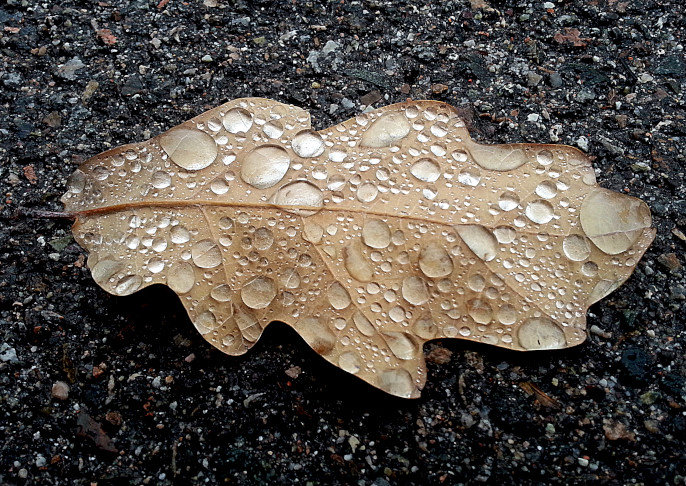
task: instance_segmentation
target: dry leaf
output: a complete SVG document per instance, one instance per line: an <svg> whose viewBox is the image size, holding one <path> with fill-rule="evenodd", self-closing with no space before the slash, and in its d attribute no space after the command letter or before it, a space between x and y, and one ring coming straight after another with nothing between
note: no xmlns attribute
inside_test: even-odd
<svg viewBox="0 0 686 486"><path fill-rule="evenodd" d="M264 99L239 99L215 108L148 141L116 148L88 160L71 176L63 203L77 217L72 231L77 241L91 253L87 261L96 282L109 292L122 297L154 283L166 284L179 295L195 326L209 342L227 354L240 355L253 346L269 323L277 319L291 325L314 350L332 363L392 395L417 398L427 378L422 345L433 338L460 338L518 350L565 348L584 342L586 309L625 281L654 237L649 208L638 199L598 187L589 158L573 147L535 144L481 145L472 140L453 106L429 100L391 105L318 132L311 130L309 113L296 107Z"/></svg>

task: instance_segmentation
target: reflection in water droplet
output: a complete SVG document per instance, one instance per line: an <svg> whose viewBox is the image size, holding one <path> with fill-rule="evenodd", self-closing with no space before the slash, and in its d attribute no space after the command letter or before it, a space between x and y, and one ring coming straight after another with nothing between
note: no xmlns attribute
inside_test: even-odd
<svg viewBox="0 0 686 486"><path fill-rule="evenodd" d="M171 177L169 173L164 171L157 171L152 174L151 182L152 186L158 189L162 189L171 186Z"/></svg>
<svg viewBox="0 0 686 486"><path fill-rule="evenodd" d="M553 218L554 214L553 208L550 203L544 200L537 200L529 203L526 208L525 215L533 222L539 224L544 224L549 222Z"/></svg>
<svg viewBox="0 0 686 486"><path fill-rule="evenodd" d="M246 110L242 108L233 108L224 115L222 122L226 130L231 133L247 132L251 127L253 123L251 114Z"/></svg>
<svg viewBox="0 0 686 486"><path fill-rule="evenodd" d="M404 279L402 285L402 295L405 300L414 305L421 305L429 301L429 293L423 278L416 276L411 276Z"/></svg>
<svg viewBox="0 0 686 486"><path fill-rule="evenodd" d="M614 255L624 252L633 246L641 235L652 223L649 209L644 201L605 189L597 189L584 199L580 211L580 221L584 232L599 249L607 254Z"/></svg>
<svg viewBox="0 0 686 486"><path fill-rule="evenodd" d="M358 281L365 282L371 281L374 271L372 266L367 259L361 248L354 244L353 244L343 248L344 265L349 274Z"/></svg>
<svg viewBox="0 0 686 486"><path fill-rule="evenodd" d="M563 241L563 250L566 257L573 261L581 261L585 260L589 257L591 250L588 240L584 236L578 235L568 235Z"/></svg>
<svg viewBox="0 0 686 486"><path fill-rule="evenodd" d="M336 337L329 327L321 320L313 317L309 317L300 320L295 327L301 336L310 346L314 351L320 354L327 354L335 348Z"/></svg>
<svg viewBox="0 0 686 486"><path fill-rule="evenodd" d="M369 147L376 148L387 147L391 145L395 142L404 138L409 134L411 127L406 117L400 113L388 113L378 118L362 135L360 143L361 147Z"/></svg>
<svg viewBox="0 0 686 486"><path fill-rule="evenodd" d="M440 167L437 162L429 158L425 158L419 160L412 165L410 171L413 176L418 179L425 182L434 182L440 177Z"/></svg>
<svg viewBox="0 0 686 486"><path fill-rule="evenodd" d="M278 183L286 174L290 166L290 159L288 153L281 147L270 145L264 145L256 148L248 153L242 163L241 170L241 177L245 182L258 189L262 189L270 187Z"/></svg>
<svg viewBox="0 0 686 486"><path fill-rule="evenodd" d="M419 265L421 270L427 277L434 278L443 277L452 273L453 269L453 263L448 253L443 246L437 243L430 243L421 250L419 257Z"/></svg>
<svg viewBox="0 0 686 486"><path fill-rule="evenodd" d="M338 362L340 368L349 373L354 374L358 373L360 369L360 361L356 354L352 352L346 352L340 355Z"/></svg>
<svg viewBox="0 0 686 486"><path fill-rule="evenodd" d="M407 360L412 359L416 356L418 349L417 347L408 334L397 332L385 332L383 335L389 347L395 356L400 359Z"/></svg>
<svg viewBox="0 0 686 486"><path fill-rule="evenodd" d="M546 317L540 317L529 319L519 327L517 334L519 339L519 344L524 348L529 350L556 349L564 347L567 343L564 333L558 325L550 319Z"/></svg>
<svg viewBox="0 0 686 486"><path fill-rule="evenodd" d="M213 240L205 239L194 244L191 249L191 256L194 263L201 268L213 268L219 265L222 261L222 256L221 251L218 246Z"/></svg>
<svg viewBox="0 0 686 486"><path fill-rule="evenodd" d="M378 189L375 183L367 182L360 185L357 190L357 197L360 202L367 203L371 202L377 197L378 193Z"/></svg>
<svg viewBox="0 0 686 486"><path fill-rule="evenodd" d="M338 282L333 282L329 287L327 293L328 299L330 303L335 309L340 310L347 308L351 304L351 299L347 290Z"/></svg>
<svg viewBox="0 0 686 486"><path fill-rule="evenodd" d="M187 170L194 171L202 169L213 163L217 155L217 146L213 138L209 135L199 130L184 128L174 128L160 135L159 140L160 145L174 163Z"/></svg>
<svg viewBox="0 0 686 486"><path fill-rule="evenodd" d="M281 187L272 198L272 203L290 212L304 216L309 216L315 214L323 205L323 196L321 191L318 187L311 183L306 181L295 181Z"/></svg>
<svg viewBox="0 0 686 486"><path fill-rule="evenodd" d="M213 299L219 302L228 302L232 301L232 297L233 293L229 285L225 284L221 284L211 289L210 295Z"/></svg>
<svg viewBox="0 0 686 486"><path fill-rule="evenodd" d="M388 247L391 241L391 232L389 227L385 222L378 219L373 219L365 222L362 232L362 238L364 243L368 246L373 248L382 249Z"/></svg>
<svg viewBox="0 0 686 486"><path fill-rule="evenodd" d="M195 273L193 268L189 263L183 262L181 263L174 263L167 275L167 285L174 291L179 294L183 294L186 293L192 289L195 282Z"/></svg>
<svg viewBox="0 0 686 486"><path fill-rule="evenodd" d="M393 395L405 398L409 398L416 395L416 389L412 381L412 378L408 371L402 369L386 370L379 375L378 386L383 390Z"/></svg>
<svg viewBox="0 0 686 486"><path fill-rule="evenodd" d="M514 192L510 191L505 191L507 192L502 193L499 199L499 207L504 211L509 211L513 210L517 208L520 202L519 198Z"/></svg>
<svg viewBox="0 0 686 486"><path fill-rule="evenodd" d="M248 281L241 289L241 297L245 305L253 309L262 309L267 307L272 302L276 295L276 287L274 282L270 277L258 276Z"/></svg>
<svg viewBox="0 0 686 486"><path fill-rule="evenodd" d="M324 143L321 136L316 132L309 130L299 132L294 138L291 143L293 151L299 156L305 158L309 158L318 156L322 154L324 150Z"/></svg>
<svg viewBox="0 0 686 486"><path fill-rule="evenodd" d="M485 227L478 225L464 225L455 227L456 231L465 243L478 257L484 261L490 261L494 259L498 251L498 247L496 237Z"/></svg>
<svg viewBox="0 0 686 486"><path fill-rule="evenodd" d="M473 299L467 302L467 309L469 314L476 323L481 324L486 324L490 323L493 317L493 313L492 309L488 303L480 299Z"/></svg>

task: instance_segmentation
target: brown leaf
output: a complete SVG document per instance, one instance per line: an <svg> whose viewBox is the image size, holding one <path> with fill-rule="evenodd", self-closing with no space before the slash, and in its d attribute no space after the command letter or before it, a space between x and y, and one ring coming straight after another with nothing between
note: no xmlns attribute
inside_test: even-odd
<svg viewBox="0 0 686 486"><path fill-rule="evenodd" d="M588 156L569 146L526 144L482 145L472 140L455 108L444 103L427 101L401 103L360 115L333 127L313 132L307 111L266 99L237 99L211 110L148 141L113 149L88 160L71 176L63 203L77 217L73 230L76 240L91 253L87 261L96 282L109 292L122 297L154 283L168 284L180 297L197 329L209 342L227 354L241 355L253 346L269 323L278 319L292 326L314 350L333 364L396 396L418 397L427 377L422 344L436 338L460 338L518 350L556 349L577 345L586 339L585 310L625 281L654 237L649 208L638 199L598 187Z"/></svg>
<svg viewBox="0 0 686 486"><path fill-rule="evenodd" d="M34 166L32 165L28 165L23 167L23 172L25 177L29 182L30 184L34 185L37 183L38 179L36 175Z"/></svg>
<svg viewBox="0 0 686 486"><path fill-rule="evenodd" d="M98 29L96 32L98 36L105 45L112 45L116 44L117 40L116 36L113 35L110 29Z"/></svg>
<svg viewBox="0 0 686 486"><path fill-rule="evenodd" d="M560 409L560 404L556 399L551 397L544 392L537 386L530 382L521 382L519 385L522 390L530 396L534 396L537 402L544 406L551 408Z"/></svg>
<svg viewBox="0 0 686 486"><path fill-rule="evenodd" d="M85 412L82 411L79 415L77 421L77 435L81 437L87 438L94 443L94 445L103 451L117 454L119 452L114 445L111 439L102 428L101 424L95 420Z"/></svg>

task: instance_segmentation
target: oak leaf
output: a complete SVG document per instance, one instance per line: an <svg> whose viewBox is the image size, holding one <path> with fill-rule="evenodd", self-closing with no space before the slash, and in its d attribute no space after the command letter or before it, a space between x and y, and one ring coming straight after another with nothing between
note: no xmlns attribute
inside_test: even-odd
<svg viewBox="0 0 686 486"><path fill-rule="evenodd" d="M213 345L229 355L241 355L251 348L271 321L282 321L293 327L312 348L330 362L393 395L417 398L427 379L422 344L437 338L459 338L523 351L574 346L585 340L586 308L612 291L628 278L654 237L649 209L641 200L598 187L588 156L569 146L530 144L482 145L471 139L454 106L434 101L405 102L360 115L333 127L314 132L307 111L270 100L253 98L230 101L147 141L113 149L88 160L71 176L63 202L75 218L74 238L89 251L88 265L96 282L108 292L122 297L154 283L165 284L178 294L197 330Z"/></svg>

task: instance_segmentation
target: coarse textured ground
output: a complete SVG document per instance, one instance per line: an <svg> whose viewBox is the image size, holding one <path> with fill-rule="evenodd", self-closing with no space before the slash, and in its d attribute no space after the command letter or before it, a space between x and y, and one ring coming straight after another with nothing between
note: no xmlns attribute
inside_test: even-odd
<svg viewBox="0 0 686 486"><path fill-rule="evenodd" d="M610 0L541 2L419 1L235 2L218 0L4 1L0 7L0 262L0 484L199 484L349 484L564 483L600 480L607 483L684 484L686 472L685 248L686 240L685 20L682 1ZM600 185L642 198L650 204L658 236L628 283L590 309L588 342L568 351L520 354L453 340L428 345L429 378L421 400L394 399L324 362L288 327L274 323L248 355L233 359L210 347L193 328L172 291L155 287L123 299L107 295L92 280L66 221L31 217L17 208L59 210L66 178L81 161L113 146L145 139L225 101L242 96L261 96L301 106L312 113L316 129L340 122L365 109L411 98L443 100L460 107L476 139L489 142L555 142L578 146L594 155Z"/></svg>

